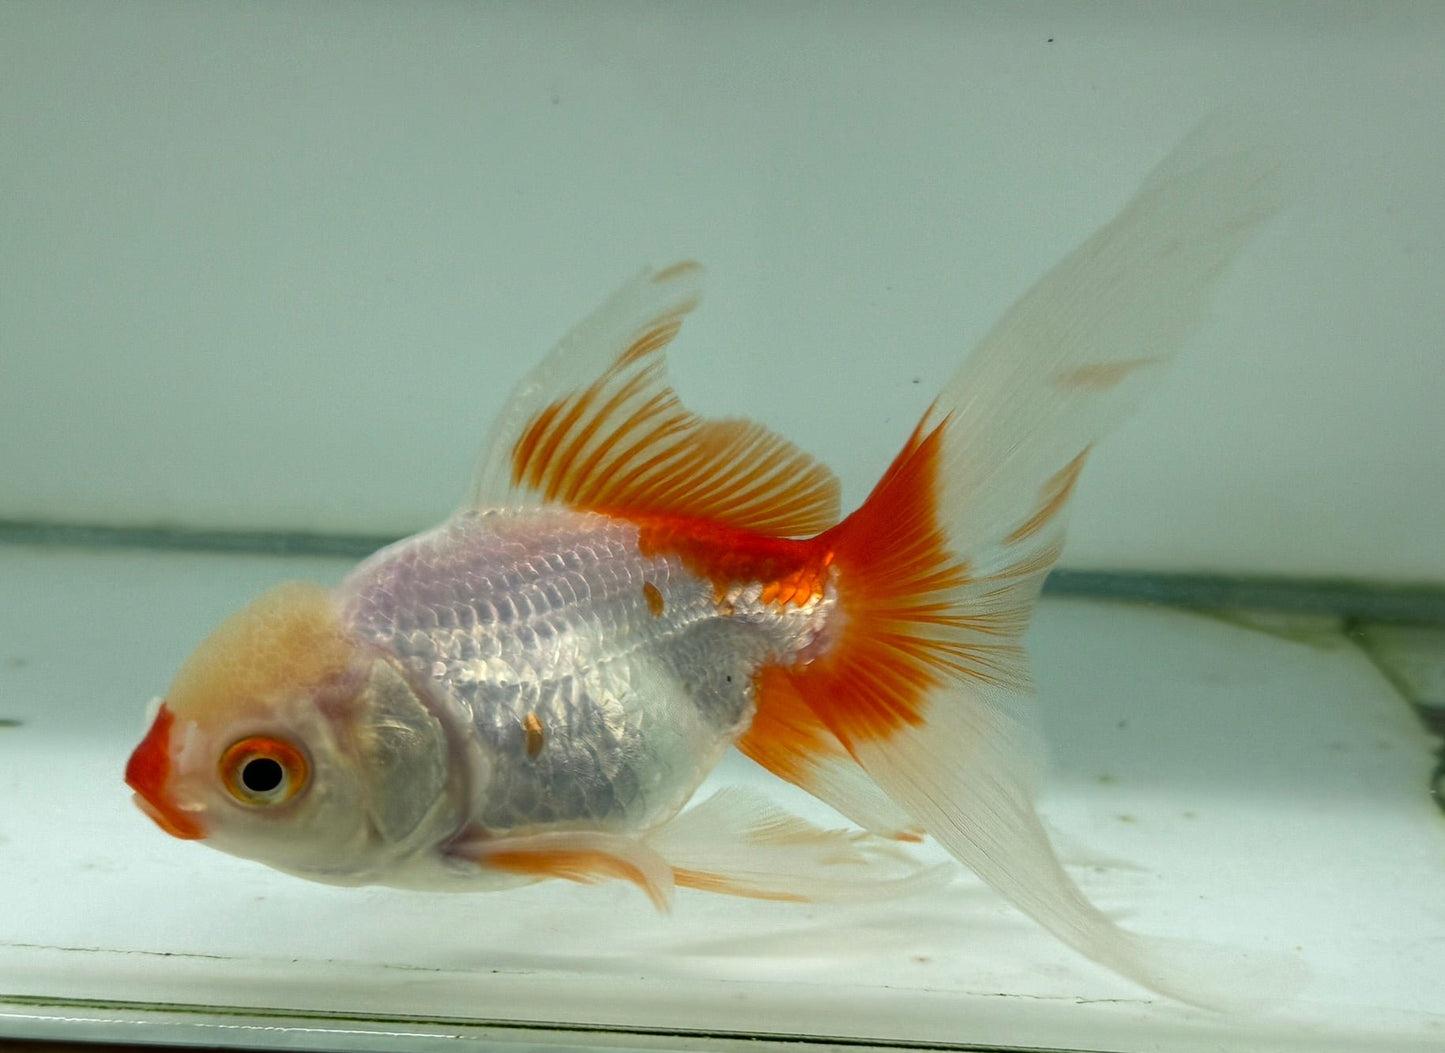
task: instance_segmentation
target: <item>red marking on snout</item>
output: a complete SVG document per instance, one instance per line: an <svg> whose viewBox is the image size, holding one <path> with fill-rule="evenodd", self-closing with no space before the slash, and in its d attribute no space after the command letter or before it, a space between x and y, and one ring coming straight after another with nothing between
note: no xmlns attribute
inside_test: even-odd
<svg viewBox="0 0 1445 1053"><path fill-rule="evenodd" d="M198 839L204 837L204 831L194 817L181 810L171 798L168 786L172 771L170 740L175 717L166 705L162 704L148 733L130 757L126 770L125 781L136 793L136 804L163 830L179 839Z"/></svg>

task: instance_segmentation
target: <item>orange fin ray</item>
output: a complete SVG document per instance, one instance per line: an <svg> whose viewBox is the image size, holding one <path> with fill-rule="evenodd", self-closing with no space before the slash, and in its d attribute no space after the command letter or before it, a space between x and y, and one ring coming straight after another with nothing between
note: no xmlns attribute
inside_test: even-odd
<svg viewBox="0 0 1445 1053"><path fill-rule="evenodd" d="M839 487L829 469L763 426L743 420L707 420L686 409L670 386L665 373L665 350L701 297L701 267L685 263L638 276L568 335L516 391L489 436L468 507L481 508L556 502L580 509L631 515L672 515L710 519L737 528L782 537L811 536L838 522Z"/></svg>

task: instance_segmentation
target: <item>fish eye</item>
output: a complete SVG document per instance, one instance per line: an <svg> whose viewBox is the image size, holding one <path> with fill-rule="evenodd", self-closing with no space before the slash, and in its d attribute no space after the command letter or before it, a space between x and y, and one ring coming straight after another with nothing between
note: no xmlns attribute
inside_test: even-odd
<svg viewBox="0 0 1445 1053"><path fill-rule="evenodd" d="M224 785L232 797L241 803L254 806L273 806L289 801L305 788L309 775L309 765L305 756L298 748L282 740L260 736L240 740L228 748L221 757L219 768Z"/></svg>

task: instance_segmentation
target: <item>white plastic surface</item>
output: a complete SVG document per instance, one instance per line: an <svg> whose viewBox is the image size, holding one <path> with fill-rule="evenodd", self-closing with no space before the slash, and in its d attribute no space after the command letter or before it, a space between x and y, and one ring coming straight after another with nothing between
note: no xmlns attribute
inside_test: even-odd
<svg viewBox="0 0 1445 1053"><path fill-rule="evenodd" d="M1269 632L1178 611L1074 601L1044 602L1032 637L1056 764L1044 808L1089 895L1137 929L1300 953L1314 977L1297 1002L1258 1020L1201 1013L1154 997L1077 957L962 875L950 890L893 902L837 907L770 904L682 892L672 916L658 916L634 888L551 883L504 894L449 896L315 886L162 834L130 804L120 771L142 729L145 700L162 691L183 655L216 621L267 585L288 577L338 578L345 565L320 561L43 550L0 548L0 718L21 722L0 732L0 1036L156 1037L138 1024L171 1006L219 1007L183 1015L190 1040L237 1040L235 1009L284 1011L316 1031L269 1033L277 1041L374 1048L384 1034L444 1035L446 1020L616 1027L626 1031L685 1031L1121 1051L1438 1049L1445 1040L1445 818L1426 793L1434 743L1366 658L1331 626L1286 621ZM717 778L754 783L788 806L828 822L828 811L737 758Z"/></svg>
<svg viewBox="0 0 1445 1053"><path fill-rule="evenodd" d="M705 412L756 415L835 467L854 501L871 486L964 352L1032 281L1114 214L1152 167L1205 113L1233 106L1277 115L1315 180L1227 277L1208 322L1158 400L1092 459L1076 499L1069 566L1445 580L1444 518L1445 274L1445 4L1412 2L1147 4L671 4L59 2L0 5L0 518L406 534L433 524L461 500L483 432L507 390L565 331L640 267L693 256L711 269L709 296L676 347L679 390Z"/></svg>

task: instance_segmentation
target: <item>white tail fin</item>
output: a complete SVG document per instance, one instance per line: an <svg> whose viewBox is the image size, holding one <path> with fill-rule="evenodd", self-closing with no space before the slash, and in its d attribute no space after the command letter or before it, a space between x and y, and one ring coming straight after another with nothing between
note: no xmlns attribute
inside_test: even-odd
<svg viewBox="0 0 1445 1053"><path fill-rule="evenodd" d="M1289 988L1297 977L1277 961L1251 971L1247 957L1225 950L1147 938L1123 931L1088 902L1061 868L1032 804L1044 753L1035 726L1026 657L1021 641L1042 582L1062 549L1065 507L1091 447L1127 414L1196 326L1212 284L1278 202L1275 160L1263 149L1231 143L1224 129L1213 125L1193 135L1159 167L1124 211L1044 277L1009 311L957 373L862 508L824 536L836 556L840 617L831 651L804 666L770 671L760 682L760 720L774 702L787 711L793 743L823 743L825 764L837 766L844 750L894 802L1005 897L1078 951L1151 988L1200 1005L1247 1004ZM827 735L810 735L799 712L808 712ZM828 789L795 763L800 785Z"/></svg>

